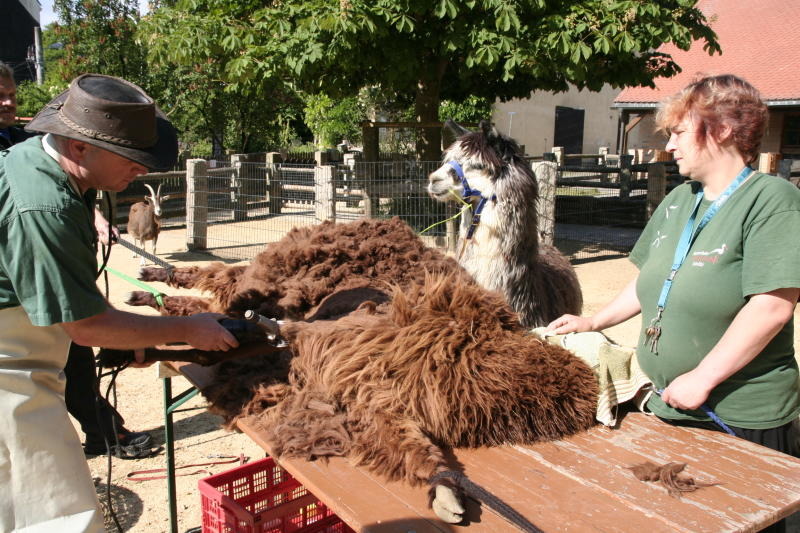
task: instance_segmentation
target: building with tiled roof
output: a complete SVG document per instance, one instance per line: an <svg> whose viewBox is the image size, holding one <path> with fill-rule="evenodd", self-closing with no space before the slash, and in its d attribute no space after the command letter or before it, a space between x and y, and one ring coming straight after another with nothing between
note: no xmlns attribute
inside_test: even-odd
<svg viewBox="0 0 800 533"><path fill-rule="evenodd" d="M685 52L671 44L660 47L660 51L670 54L683 71L674 77L655 79L656 88L636 87L624 89L615 97L612 107L620 110L623 126L630 132L621 139L621 149L636 149L661 148L664 143L663 137L654 133L653 113L659 102L686 86L699 74L709 75L731 73L746 79L758 89L770 110L770 121L761 152L778 152L786 156L800 158L800 34L797 30L797 22L800 18L800 0L700 0L698 7L703 11L717 35L723 53L710 56L698 43Z"/></svg>

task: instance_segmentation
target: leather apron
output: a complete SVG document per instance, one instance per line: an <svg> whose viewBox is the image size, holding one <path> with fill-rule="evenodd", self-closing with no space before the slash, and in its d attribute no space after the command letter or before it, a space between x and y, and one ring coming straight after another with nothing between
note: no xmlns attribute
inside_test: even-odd
<svg viewBox="0 0 800 533"><path fill-rule="evenodd" d="M68 416L64 400L65 379L63 371L66 362L70 339L59 325L41 327L33 326L22 306L0 310L0 429L0 485L3 495L0 499L0 531L25 533L78 532L96 533L104 531L103 518L89 469L77 434Z"/></svg>

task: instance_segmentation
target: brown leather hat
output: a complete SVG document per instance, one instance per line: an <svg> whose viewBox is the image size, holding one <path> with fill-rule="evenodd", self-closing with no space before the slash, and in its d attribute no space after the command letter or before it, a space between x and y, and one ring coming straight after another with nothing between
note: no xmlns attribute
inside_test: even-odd
<svg viewBox="0 0 800 533"><path fill-rule="evenodd" d="M24 129L31 131L51 133L89 143L141 164L152 170L170 170L177 160L177 136L174 128L157 107L155 103L141 88L121 78L96 74L84 74L73 80L68 89L60 94L42 109Z"/></svg>

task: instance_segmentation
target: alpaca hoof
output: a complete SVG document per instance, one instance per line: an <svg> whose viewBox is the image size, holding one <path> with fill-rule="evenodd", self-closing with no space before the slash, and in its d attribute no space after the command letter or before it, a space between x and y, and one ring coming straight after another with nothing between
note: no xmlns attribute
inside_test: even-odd
<svg viewBox="0 0 800 533"><path fill-rule="evenodd" d="M156 281L163 282L167 281L167 274L166 270L159 267L146 267L144 266L140 268L138 275L138 279L144 281Z"/></svg>
<svg viewBox="0 0 800 533"><path fill-rule="evenodd" d="M135 291L127 293L125 300L125 303L132 306L148 306L155 307L156 305L155 299L152 293L145 291Z"/></svg>
<svg viewBox="0 0 800 533"><path fill-rule="evenodd" d="M460 523L463 519L464 509L455 491L451 488L444 485L437 485L435 491L435 497L431 505L434 512L442 521L449 523Z"/></svg>

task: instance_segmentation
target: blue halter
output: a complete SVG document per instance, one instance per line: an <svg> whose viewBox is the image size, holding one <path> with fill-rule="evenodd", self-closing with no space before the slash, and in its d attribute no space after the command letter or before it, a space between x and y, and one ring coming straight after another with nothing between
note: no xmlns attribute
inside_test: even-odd
<svg viewBox="0 0 800 533"><path fill-rule="evenodd" d="M464 174L463 169L457 161L451 160L446 163L454 170L462 185L463 190L462 197L465 201L472 197L476 196L480 198L478 205L474 208L472 220L466 236L467 240L471 239L477 226L480 222L481 214L488 200L496 201L496 194L489 198L485 197L479 190L471 188Z"/></svg>

